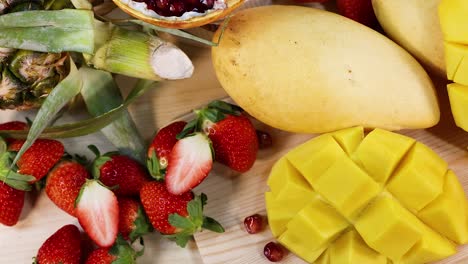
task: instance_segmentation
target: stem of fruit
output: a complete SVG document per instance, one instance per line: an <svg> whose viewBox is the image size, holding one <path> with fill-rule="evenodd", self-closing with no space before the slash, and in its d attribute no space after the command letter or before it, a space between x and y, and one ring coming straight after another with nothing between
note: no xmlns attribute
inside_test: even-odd
<svg viewBox="0 0 468 264"><path fill-rule="evenodd" d="M128 30L123 28L117 27L109 23L103 23L96 20L96 51L94 55L85 55L88 64L92 65L96 68L116 73L143 79L153 80L170 79L170 80L187 78L191 76L193 72L193 64L184 52L177 47L154 36L141 32Z"/></svg>

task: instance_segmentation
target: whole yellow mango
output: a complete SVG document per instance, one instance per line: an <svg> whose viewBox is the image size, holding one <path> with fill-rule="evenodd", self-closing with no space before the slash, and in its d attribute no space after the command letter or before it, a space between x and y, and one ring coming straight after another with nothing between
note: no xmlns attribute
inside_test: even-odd
<svg viewBox="0 0 468 264"><path fill-rule="evenodd" d="M380 129L373 130L364 138L363 127L354 127L318 136L290 151L273 166L268 182L271 192L265 193L266 204L270 227L278 241L291 251L309 263L345 264L388 263L420 264L440 260L456 253L456 244L468 243L468 203L462 188L455 174L448 168L448 164L428 147L406 136Z"/></svg>
<svg viewBox="0 0 468 264"><path fill-rule="evenodd" d="M217 76L224 89L238 104L250 114L266 124L286 131L310 133L327 132L358 125L373 128L377 127L392 130L407 128L424 128L434 126L439 120L439 109L432 82L420 64L405 50L384 36L358 23L333 13L317 9L295 6L278 6L274 5L243 10L233 16L226 27L219 46L212 48L212 59ZM221 30L213 38L218 39Z"/></svg>
<svg viewBox="0 0 468 264"><path fill-rule="evenodd" d="M425 66L430 71L441 76L445 76L445 68L443 38L440 26L438 12L438 6L441 0L372 0L374 11L379 22L388 36L401 46L407 50Z"/></svg>

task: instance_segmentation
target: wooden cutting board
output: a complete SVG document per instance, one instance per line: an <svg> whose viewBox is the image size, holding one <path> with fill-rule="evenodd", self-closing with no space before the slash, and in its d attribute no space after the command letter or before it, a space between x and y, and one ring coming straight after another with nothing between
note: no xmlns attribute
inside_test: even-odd
<svg viewBox="0 0 468 264"><path fill-rule="evenodd" d="M257 123L257 128L267 131L273 136L274 147L260 151L257 162L249 172L242 174L235 173L218 163L208 178L195 191L207 193L209 199L205 213L220 221L227 231L223 234L203 232L195 236L195 242L190 244L188 248L182 249L154 234L145 237L146 247L145 255L138 262L143 264L156 263L270 263L263 256L263 246L273 239L268 229L259 234L249 235L243 229L243 220L246 216L256 213L265 214L263 194L267 189L266 180L273 163L288 150L313 137L313 135L293 134L277 130ZM149 140L156 130L171 121L185 115L192 109L218 98L224 98L226 94L217 81L211 63L209 48L195 48L186 46L186 51L193 60L196 68L194 76L190 80L167 82L163 83L132 105L130 111L144 137ZM77 220L56 208L43 193L29 197L19 224L14 227L0 226L0 264L14 264L29 263L44 240L64 224L71 223L77 224ZM468 143L468 134L455 127L448 107L446 91L442 83L439 90L443 115L441 123L437 126L428 130L404 131L402 133L415 138L430 146L448 162L451 169L455 171L465 189L468 193L468 158L466 150ZM91 155L83 146L95 143L103 152L114 149L100 133L77 138L64 141L68 152ZM0 122L22 119L25 115L33 117L34 112L18 113L11 110L0 113ZM460 253L439 263L468 263L468 247L460 247ZM64 117L64 123L87 116L81 111L76 111ZM125 94L129 92L133 80L124 78L118 78ZM283 263L305 263L292 254L288 254Z"/></svg>

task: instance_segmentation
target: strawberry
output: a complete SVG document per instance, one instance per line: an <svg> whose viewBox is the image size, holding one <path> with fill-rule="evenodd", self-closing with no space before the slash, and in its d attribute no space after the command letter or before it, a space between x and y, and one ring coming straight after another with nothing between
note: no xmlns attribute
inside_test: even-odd
<svg viewBox="0 0 468 264"><path fill-rule="evenodd" d="M58 263L67 264L79 264L81 256L81 235L79 229L74 225L65 225L57 231L45 241L39 249L35 262L41 264L54 264Z"/></svg>
<svg viewBox="0 0 468 264"><path fill-rule="evenodd" d="M25 122L17 121L11 121L9 122L8 122L0 124L0 130L24 130L28 128L28 126Z"/></svg>
<svg viewBox="0 0 468 264"><path fill-rule="evenodd" d="M37 139L33 144L20 158L17 163L18 169L19 167L18 173L27 175L31 175L35 177L34 182L38 181L46 175L54 166L61 158L64 154L64 147L62 143L56 140L44 139ZM21 144L16 144L21 147L24 142L19 143ZM11 151L11 145L10 148Z"/></svg>
<svg viewBox="0 0 468 264"><path fill-rule="evenodd" d="M180 195L174 195L167 190L163 182L152 181L145 184L141 190L140 197L144 208L154 228L168 237L175 239L177 244L184 248L188 241L195 232L199 231L203 228L220 233L224 232L223 227L216 221L209 217L203 216L203 209L206 204L206 195L194 196L192 192L187 192Z"/></svg>
<svg viewBox="0 0 468 264"><path fill-rule="evenodd" d="M153 139L148 149L147 156L147 166L149 170L152 177L158 180L163 179L164 171L168 165L168 161L169 155L173 147L177 143L178 139L176 137L178 133L182 132L187 123L184 121L178 121L172 123L165 127L159 130Z"/></svg>
<svg viewBox="0 0 468 264"><path fill-rule="evenodd" d="M374 28L378 25L377 19L374 12L372 5L372 0L337 0L337 5L339 13L344 16L356 21L369 27Z"/></svg>
<svg viewBox="0 0 468 264"><path fill-rule="evenodd" d="M142 206L138 200L131 198L118 198L119 210L119 224L118 228L124 239L129 240L133 242L138 238L152 231L152 227L146 215Z"/></svg>
<svg viewBox="0 0 468 264"><path fill-rule="evenodd" d="M241 108L222 101L214 101L205 108L197 111L198 119L198 123L211 140L213 145L216 161L228 166L232 169L239 172L245 172L251 168L255 161L259 146L255 127L247 117L241 113Z"/></svg>
<svg viewBox="0 0 468 264"><path fill-rule="evenodd" d="M0 124L0 130L7 130L5 131L12 130L24 130L28 128L28 124L24 123L26 122L16 121L11 121L9 122L8 122ZM21 144L25 141L24 140L18 139L9 138L5 138L5 140L8 144L9 145L14 144L16 145ZM16 151L17 151L20 149L18 148Z"/></svg>
<svg viewBox="0 0 468 264"><path fill-rule="evenodd" d="M24 203L25 196L25 192L20 190L15 189L11 187L4 182L0 180L0 223L1 223L7 226L14 226L18 222Z"/></svg>
<svg viewBox="0 0 468 264"><path fill-rule="evenodd" d="M93 251L88 257L85 264L108 264L115 263L136 264L136 260L137 254L129 244L124 240L120 237L118 237L115 244L109 248L98 248Z"/></svg>
<svg viewBox="0 0 468 264"><path fill-rule="evenodd" d="M34 179L32 176L22 175L10 170L10 168L14 154L10 152L2 152L0 149L0 223L9 226L13 226L18 222L24 203L25 191L29 191L32 188L28 182ZM3 145L5 143L0 137L0 141Z"/></svg>
<svg viewBox="0 0 468 264"><path fill-rule="evenodd" d="M75 216L75 202L83 185L90 176L88 172L84 166L75 161L69 160L64 160L57 164L48 174L45 191L50 200L56 205L70 215Z"/></svg>
<svg viewBox="0 0 468 264"><path fill-rule="evenodd" d="M166 171L165 180L168 191L175 195L184 193L191 190L202 182L208 175L212 168L213 162L213 156L211 147L211 143L208 137L202 133L198 132L181 139L174 146L169 157L169 163Z"/></svg>
<svg viewBox="0 0 468 264"><path fill-rule="evenodd" d="M76 201L76 205L75 212L80 224L91 239L100 247L110 247L115 241L117 237L118 227L119 211L117 198L113 192L105 187L98 180L87 180L81 189Z"/></svg>
<svg viewBox="0 0 468 264"><path fill-rule="evenodd" d="M103 184L109 187L112 187L115 194L126 196L138 195L143 184L149 180L148 174L144 166L127 156L114 153L109 153L101 156L98 150L94 146L90 146L90 149L96 154L96 158L93 162L93 168L92 172L95 179L99 179Z"/></svg>

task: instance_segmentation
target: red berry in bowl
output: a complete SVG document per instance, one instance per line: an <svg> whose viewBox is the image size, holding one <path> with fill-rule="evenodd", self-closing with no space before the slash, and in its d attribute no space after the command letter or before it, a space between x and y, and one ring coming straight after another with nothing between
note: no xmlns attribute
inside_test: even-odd
<svg viewBox="0 0 468 264"><path fill-rule="evenodd" d="M284 252L282 246L277 243L273 242L269 242L269 243L265 245L264 250L264 254L267 259L272 262L277 262L282 260L284 255Z"/></svg>
<svg viewBox="0 0 468 264"><path fill-rule="evenodd" d="M258 214L254 214L254 215L249 216L244 219L244 224L246 231L250 234L254 234L258 233L262 231L264 227L264 221L262 216Z"/></svg>

